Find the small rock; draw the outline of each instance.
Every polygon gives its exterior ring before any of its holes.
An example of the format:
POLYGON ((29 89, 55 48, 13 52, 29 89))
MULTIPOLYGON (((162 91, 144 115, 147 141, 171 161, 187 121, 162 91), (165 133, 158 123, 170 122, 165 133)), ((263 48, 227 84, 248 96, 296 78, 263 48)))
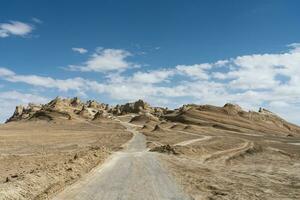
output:
POLYGON ((152 149, 149 150, 153 152, 165 153, 177 155, 178 154, 173 147, 172 147, 168 144, 166 145, 164 145, 152 148, 152 149))
POLYGON ((17 178, 18 176, 16 173, 15 175, 11 175, 11 178, 17 178))
POLYGON ((78 154, 76 153, 74 157, 74 160, 78 159, 78 154))
POLYGON ((70 167, 65 170, 69 171, 72 171, 73 169, 70 167))

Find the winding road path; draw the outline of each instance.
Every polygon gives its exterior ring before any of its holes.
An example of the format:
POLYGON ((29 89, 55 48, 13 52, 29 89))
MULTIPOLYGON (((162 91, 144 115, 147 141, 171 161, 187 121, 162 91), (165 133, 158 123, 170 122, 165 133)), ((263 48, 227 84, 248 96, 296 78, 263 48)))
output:
POLYGON ((124 151, 113 154, 111 158, 101 166, 95 169, 84 178, 70 186, 53 198, 53 200, 143 200, 190 200, 191 198, 183 192, 165 169, 161 165, 156 153, 148 152, 146 146, 146 141, 145 136, 137 132, 128 124, 123 124, 135 135, 127 144, 124 151))

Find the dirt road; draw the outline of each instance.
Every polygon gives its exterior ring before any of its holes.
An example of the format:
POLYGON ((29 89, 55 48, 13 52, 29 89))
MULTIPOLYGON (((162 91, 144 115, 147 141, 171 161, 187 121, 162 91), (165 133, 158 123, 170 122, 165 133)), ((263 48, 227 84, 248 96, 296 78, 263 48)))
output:
POLYGON ((103 165, 92 171, 88 176, 66 189, 55 197, 52 200, 125 200, 138 200, 142 199, 147 200, 181 200, 190 199, 176 184, 167 171, 160 164, 156 153, 148 152, 146 148, 146 143, 145 136, 136 132, 133 129, 127 128, 135 134, 131 140, 126 146, 124 151, 116 153, 103 165))

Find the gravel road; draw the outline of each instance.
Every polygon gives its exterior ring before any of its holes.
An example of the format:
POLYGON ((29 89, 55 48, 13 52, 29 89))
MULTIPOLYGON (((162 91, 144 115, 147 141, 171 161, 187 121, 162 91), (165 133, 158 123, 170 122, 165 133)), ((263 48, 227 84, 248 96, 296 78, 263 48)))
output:
POLYGON ((161 165, 156 153, 148 152, 146 146, 146 140, 144 135, 136 132, 128 126, 126 127, 134 133, 134 136, 126 146, 124 151, 113 154, 111 158, 104 164, 95 169, 85 177, 76 183, 70 186, 53 198, 53 200, 142 200, 190 200, 191 198, 182 191, 177 185, 173 179, 166 170, 161 165))

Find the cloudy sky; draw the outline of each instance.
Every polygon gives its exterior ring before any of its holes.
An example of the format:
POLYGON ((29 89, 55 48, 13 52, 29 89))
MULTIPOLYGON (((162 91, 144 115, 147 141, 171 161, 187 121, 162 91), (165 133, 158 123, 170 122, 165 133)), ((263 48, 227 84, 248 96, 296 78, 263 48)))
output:
POLYGON ((252 1, 242 0, 216 1, 212 0, 206 1, 147 0, 101 1, 43 1, 31 0, 25 1, 5 0, 0 2, 0 121, 3 121, 12 114, 16 105, 25 104, 29 102, 44 103, 57 96, 69 97, 78 96, 83 99, 95 99, 102 102, 114 104, 143 99, 156 106, 166 106, 172 108, 189 103, 222 105, 228 102, 240 104, 245 110, 256 110, 260 107, 264 107, 295 123, 300 124, 300 1, 286 0, 266 0, 252 1))

